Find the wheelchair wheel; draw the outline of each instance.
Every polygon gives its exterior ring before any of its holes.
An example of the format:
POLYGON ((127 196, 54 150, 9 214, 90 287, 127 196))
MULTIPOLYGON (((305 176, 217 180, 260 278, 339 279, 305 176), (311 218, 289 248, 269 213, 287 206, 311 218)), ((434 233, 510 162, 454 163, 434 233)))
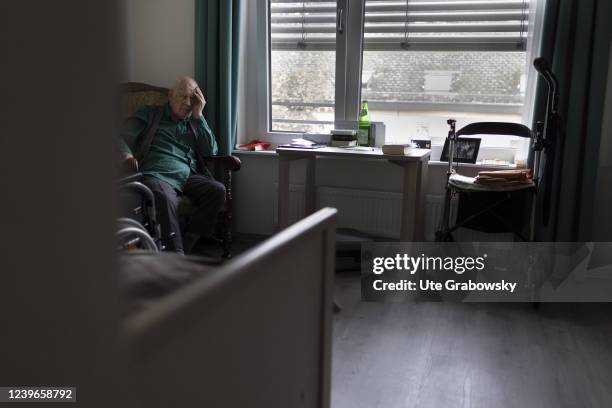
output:
MULTIPOLYGON (((123 226, 120 226, 116 234, 118 245, 120 250, 143 249, 155 252, 159 251, 158 247, 147 231, 142 226, 138 227, 132 223, 128 223, 122 222, 123 226), (131 224, 133 225, 126 225, 131 224)), ((135 220, 134 223, 139 224, 135 220)))
POLYGON ((122 217, 117 219, 117 229, 119 230, 124 228, 131 227, 138 228, 144 231, 147 231, 143 224, 133 219, 125 217, 122 217))

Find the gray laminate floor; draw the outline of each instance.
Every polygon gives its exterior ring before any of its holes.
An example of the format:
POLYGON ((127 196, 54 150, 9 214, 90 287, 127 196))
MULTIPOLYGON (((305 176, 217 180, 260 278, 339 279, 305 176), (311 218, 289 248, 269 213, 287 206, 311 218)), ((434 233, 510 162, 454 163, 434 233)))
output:
POLYGON ((449 408, 460 407, 555 407, 612 407, 612 306, 607 304, 544 304, 537 310, 527 304, 481 304, 421 303, 389 304, 360 302, 359 275, 345 273, 337 275, 336 292, 344 311, 335 317, 333 352, 332 383, 332 408, 421 407, 449 408))

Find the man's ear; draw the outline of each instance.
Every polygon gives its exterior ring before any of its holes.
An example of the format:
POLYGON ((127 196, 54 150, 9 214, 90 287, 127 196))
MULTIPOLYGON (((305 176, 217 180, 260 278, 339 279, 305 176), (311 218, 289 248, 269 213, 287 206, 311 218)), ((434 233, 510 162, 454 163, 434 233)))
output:
POLYGON ((172 99, 174 94, 174 90, 172 88, 168 90, 168 100, 172 99))

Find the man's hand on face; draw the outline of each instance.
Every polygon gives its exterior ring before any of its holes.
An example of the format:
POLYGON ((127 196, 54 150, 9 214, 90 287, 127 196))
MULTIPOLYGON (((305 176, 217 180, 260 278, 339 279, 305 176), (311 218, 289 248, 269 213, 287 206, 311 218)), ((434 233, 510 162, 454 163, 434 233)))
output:
POLYGON ((192 117, 198 119, 202 116, 202 112, 204 107, 206 103, 206 101, 200 88, 196 87, 192 99, 193 100, 192 117))

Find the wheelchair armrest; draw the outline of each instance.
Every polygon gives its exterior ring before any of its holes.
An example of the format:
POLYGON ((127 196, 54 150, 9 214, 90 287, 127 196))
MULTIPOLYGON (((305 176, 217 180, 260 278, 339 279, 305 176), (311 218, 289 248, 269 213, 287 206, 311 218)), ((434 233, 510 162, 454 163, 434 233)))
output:
POLYGON ((138 194, 145 199, 148 206, 154 207, 155 200, 153 192, 145 185, 141 182, 134 180, 129 181, 131 182, 124 183, 119 186, 120 190, 127 191, 132 191, 138 194))
POLYGON ((119 179, 119 185, 124 185, 133 182, 137 181, 141 181, 143 178, 143 174, 141 173, 134 173, 127 176, 123 177, 119 179))
POLYGON ((226 169, 224 170, 234 171, 238 171, 241 167, 241 161, 238 157, 234 156, 207 156, 202 158, 206 162, 218 163, 226 169))

